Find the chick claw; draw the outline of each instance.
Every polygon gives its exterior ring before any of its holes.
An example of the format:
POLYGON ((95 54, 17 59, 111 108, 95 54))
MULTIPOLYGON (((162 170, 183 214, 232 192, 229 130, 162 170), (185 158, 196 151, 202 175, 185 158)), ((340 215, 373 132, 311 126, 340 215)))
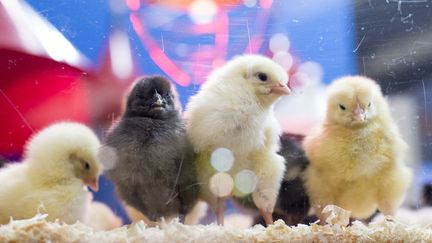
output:
POLYGON ((261 209, 259 210, 262 216, 263 217, 266 224, 267 225, 273 224, 274 222, 272 212, 268 212, 263 210, 264 209, 261 209))
POLYGON ((271 189, 266 189, 253 194, 253 199, 256 206, 258 207, 261 214, 264 219, 265 223, 268 225, 273 224, 273 217, 272 213, 276 203, 277 193, 275 190, 271 189))
POLYGON ((267 189, 255 193, 251 196, 253 196, 253 200, 255 204, 257 207, 265 212, 273 212, 276 203, 277 193, 275 190, 271 189, 267 189))

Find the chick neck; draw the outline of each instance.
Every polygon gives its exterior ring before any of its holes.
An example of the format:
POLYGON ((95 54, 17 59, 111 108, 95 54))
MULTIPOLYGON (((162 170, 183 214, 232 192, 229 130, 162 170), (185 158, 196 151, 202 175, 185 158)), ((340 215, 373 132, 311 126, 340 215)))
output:
POLYGON ((176 120, 180 119, 178 112, 174 109, 175 110, 167 110, 163 112, 139 112, 133 111, 129 109, 126 109, 125 114, 124 112, 123 118, 146 118, 158 120, 176 120))
POLYGON ((275 103, 279 98, 280 97, 272 94, 256 94, 255 92, 255 95, 261 106, 262 107, 268 109, 272 108, 275 103))

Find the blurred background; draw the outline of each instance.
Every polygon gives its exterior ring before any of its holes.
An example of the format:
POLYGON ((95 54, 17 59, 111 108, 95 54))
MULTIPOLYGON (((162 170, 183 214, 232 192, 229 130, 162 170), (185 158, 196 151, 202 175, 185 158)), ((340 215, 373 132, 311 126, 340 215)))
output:
MULTIPOLYGON (((304 134, 324 116, 325 86, 337 77, 350 74, 362 74, 377 80, 390 101, 393 115, 410 147, 409 163, 416 173, 415 180, 405 203, 406 207, 417 208, 424 206, 423 186, 432 181, 432 0, 327 0, 325 4, 312 0, 283 1, 279 0, 76 0, 0 0, 0 154, 12 161, 21 158, 24 143, 32 133, 56 121, 73 120, 88 124, 103 138, 104 133, 119 115, 124 91, 137 76, 158 74, 169 77, 177 88, 183 107, 205 79, 209 72, 234 56, 245 53, 261 53, 281 64, 290 75, 290 85, 294 94, 281 100, 276 107, 276 114, 285 132, 304 134)), ((106 202, 127 224, 127 217, 115 196, 110 182, 102 178, 100 191, 94 194, 95 200, 106 202)))

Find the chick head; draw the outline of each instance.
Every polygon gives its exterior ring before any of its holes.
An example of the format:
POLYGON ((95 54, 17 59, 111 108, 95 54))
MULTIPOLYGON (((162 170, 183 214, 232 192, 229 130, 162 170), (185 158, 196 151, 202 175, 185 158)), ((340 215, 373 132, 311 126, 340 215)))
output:
POLYGON ((368 78, 360 76, 347 76, 336 80, 329 86, 328 91, 327 114, 327 121, 333 123, 349 127, 361 127, 367 125, 376 118, 379 112, 383 97, 379 85, 374 81, 368 78))
POLYGON ((258 55, 245 55, 236 57, 230 61, 218 71, 221 79, 228 80, 231 82, 239 82, 242 86, 251 90, 262 103, 270 104, 283 95, 287 95, 291 92, 288 86, 288 74, 281 66, 272 60, 266 57, 258 55))
POLYGON ((170 81, 162 77, 156 76, 140 78, 135 84, 128 96, 125 115, 129 117, 148 117, 158 119, 165 119, 177 114, 177 111, 175 103, 175 99, 170 81))
POLYGON ((52 125, 44 129, 31 138, 27 145, 26 150, 25 157, 29 164, 31 173, 44 177, 40 180, 48 180, 51 178, 59 180, 76 178, 80 180, 86 185, 97 191, 98 189, 98 180, 100 172, 100 166, 97 160, 97 154, 100 144, 98 139, 91 129, 86 126, 79 123, 69 122, 61 122, 52 125))

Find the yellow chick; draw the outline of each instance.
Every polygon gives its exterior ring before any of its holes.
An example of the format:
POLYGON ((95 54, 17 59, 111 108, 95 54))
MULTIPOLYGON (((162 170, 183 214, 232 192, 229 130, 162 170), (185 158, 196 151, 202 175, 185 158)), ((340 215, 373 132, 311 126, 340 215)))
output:
POLYGON ((310 164, 305 173, 305 184, 313 205, 321 223, 325 223, 325 216, 320 211, 327 205, 336 205, 352 212, 352 218, 363 219, 370 217, 378 208, 384 215, 393 215, 402 202, 412 179, 412 172, 404 163, 404 157, 407 145, 402 138, 395 123, 393 122, 389 108, 378 84, 374 81, 368 78, 360 76, 347 76, 334 81, 328 88, 327 112, 325 121, 305 138, 303 145, 310 164))
POLYGON ((198 180, 201 185, 201 199, 207 202, 212 210, 216 213, 218 223, 223 224, 225 204, 225 199, 230 196, 243 197, 251 193, 255 204, 260 210, 267 224, 273 223, 272 214, 276 201, 280 185, 285 169, 284 158, 278 155, 280 127, 273 113, 273 105, 280 96, 289 94, 290 90, 287 86, 288 79, 287 72, 280 66, 269 58, 257 55, 243 55, 235 58, 213 72, 202 86, 199 92, 191 98, 185 112, 188 136, 198 155, 196 161, 198 180))
POLYGON ((79 123, 65 122, 52 125, 44 129, 31 138, 27 144, 23 162, 10 164, 0 170, 0 224, 8 223, 11 217, 15 219, 23 219, 32 217, 39 212, 48 214, 48 220, 59 220, 66 223, 73 223, 83 219, 88 201, 89 194, 84 185, 89 185, 94 191, 98 189, 99 164, 96 160, 96 156, 99 145, 99 140, 89 128, 79 123))

